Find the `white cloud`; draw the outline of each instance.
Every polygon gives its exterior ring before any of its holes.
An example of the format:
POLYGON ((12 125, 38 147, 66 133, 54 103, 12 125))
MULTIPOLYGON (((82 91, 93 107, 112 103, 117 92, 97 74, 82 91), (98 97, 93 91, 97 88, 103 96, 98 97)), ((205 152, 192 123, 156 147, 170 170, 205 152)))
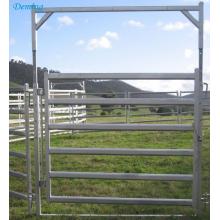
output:
POLYGON ((60 24, 61 25, 65 26, 69 26, 74 24, 74 20, 68 16, 60 16, 62 17, 58 17, 58 21, 60 24))
POLYGON ((13 56, 9 59, 11 60, 12 59, 16 61, 20 61, 25 62, 27 61, 22 57, 17 56, 13 56))
POLYGON ((162 30, 167 31, 171 31, 182 30, 190 26, 190 23, 188 22, 182 22, 179 21, 175 22, 168 22, 170 23, 157 22, 157 26, 161 28, 162 30))
POLYGON ((88 50, 93 50, 99 48, 109 49, 113 47, 112 46, 110 40, 105 36, 103 36, 99 38, 94 38, 90 40, 89 41, 87 47, 88 50))
POLYGON ((132 27, 143 28, 144 26, 144 24, 142 22, 134 20, 129 20, 127 23, 128 25, 132 27))
POLYGON ((83 40, 79 40, 75 43, 77 46, 81 46, 85 44, 85 41, 83 40))
POLYGON ((210 21, 209 20, 205 20, 204 23, 204 31, 206 34, 210 34, 210 21))
POLYGON ((16 42, 14 38, 12 36, 9 41, 10 46, 14 45, 16 42))
POLYGON ((194 52, 190 49, 186 48, 184 51, 184 54, 185 58, 189 59, 190 58, 192 57, 193 53, 194 52))
MULTIPOLYGON (((106 31, 104 35, 100 37, 91 39, 89 40, 87 46, 87 50, 92 50, 100 48, 107 49, 113 48, 112 47, 112 40, 118 40, 119 38, 119 36, 117 32, 106 31)), ((79 42, 77 43, 81 43, 83 42, 79 42)))
POLYGON ((111 38, 117 40, 119 39, 118 33, 117 32, 113 32, 107 31, 105 34, 106 37, 111 38))
POLYGON ((161 21, 159 21, 155 24, 159 27, 161 27, 163 24, 163 22, 161 21))

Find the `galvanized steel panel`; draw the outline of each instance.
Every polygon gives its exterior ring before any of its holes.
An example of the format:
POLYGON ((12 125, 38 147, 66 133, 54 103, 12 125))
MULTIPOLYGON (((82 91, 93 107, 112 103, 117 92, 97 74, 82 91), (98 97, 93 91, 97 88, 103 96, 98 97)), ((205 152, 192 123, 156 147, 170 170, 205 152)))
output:
POLYGON ((65 154, 94 155, 119 155, 140 156, 192 156, 193 154, 193 150, 191 149, 150 149, 130 148, 73 148, 55 147, 51 147, 49 150, 50 154, 65 154))

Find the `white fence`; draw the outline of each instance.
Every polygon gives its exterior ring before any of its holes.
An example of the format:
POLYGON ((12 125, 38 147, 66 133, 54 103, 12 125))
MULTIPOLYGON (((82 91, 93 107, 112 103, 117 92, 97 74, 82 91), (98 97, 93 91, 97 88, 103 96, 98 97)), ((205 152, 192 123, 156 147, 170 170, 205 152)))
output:
MULTIPOLYGON (((18 111, 18 114, 14 115, 15 114, 10 114, 9 121, 9 128, 15 130, 22 133, 25 129, 25 118, 23 113, 22 115, 22 109, 24 108, 25 100, 25 94, 22 90, 14 92, 9 93, 9 109, 11 112, 18 111)), ((51 122, 68 121, 74 123, 82 123, 86 121, 86 109, 85 105, 69 105, 71 106, 55 108, 57 107, 52 107, 50 111, 51 122)), ((84 94, 85 92, 84 87, 81 91, 76 89, 72 90, 51 90, 51 95, 54 97, 78 97, 79 94, 84 94)), ((30 119, 29 117, 30 129, 30 138, 33 138, 34 130, 33 106, 33 90, 29 88, 28 92, 29 96, 29 111, 30 119)), ((39 116, 41 121, 41 133, 44 133, 44 101, 43 96, 40 96, 41 112, 39 116)), ((14 134, 9 134, 9 141, 12 142, 26 139, 14 134)), ((58 134, 63 133, 55 130, 53 133, 58 134)))

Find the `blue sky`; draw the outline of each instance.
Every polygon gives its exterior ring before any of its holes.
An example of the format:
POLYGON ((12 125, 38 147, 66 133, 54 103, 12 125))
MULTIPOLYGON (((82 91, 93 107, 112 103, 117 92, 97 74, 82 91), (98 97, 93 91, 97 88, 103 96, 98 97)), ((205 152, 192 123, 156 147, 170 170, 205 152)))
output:
MULTIPOLYGON (((81 14, 67 13, 58 13, 51 16, 38 32, 37 57, 37 62, 38 66, 45 67, 63 72, 192 72, 198 65, 198 38, 197 31, 193 25, 180 13, 176 12, 156 12, 144 13, 85 13, 81 14)), ((88 1, 76 0, 72 1, 68 0, 46 0, 42 1, 16 0, 10 0, 10 58, 19 59, 23 60, 28 63, 32 63, 31 44, 31 16, 29 10, 15 10, 13 7, 15 3, 26 4, 30 4, 34 3, 45 7, 56 6, 93 6, 116 5, 177 5, 198 4, 198 0, 132 0, 118 0, 104 1, 98 0, 88 1)), ((149 90, 160 91, 186 89, 192 89, 192 84, 184 81, 171 83, 169 82, 152 81, 147 83, 142 81, 130 81, 129 83, 143 89, 149 90)), ((209 1, 205 0, 204 45, 204 81, 209 82, 209 39, 210 35, 209 12, 209 1)))

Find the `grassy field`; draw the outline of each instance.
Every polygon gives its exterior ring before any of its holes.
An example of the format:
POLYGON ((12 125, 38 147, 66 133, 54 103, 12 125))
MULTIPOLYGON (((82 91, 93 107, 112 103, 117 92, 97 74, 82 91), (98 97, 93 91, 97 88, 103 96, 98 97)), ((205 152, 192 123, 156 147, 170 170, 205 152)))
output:
MULTIPOLYGON (((160 197, 167 198, 191 198, 192 186, 191 182, 146 181, 102 180, 57 179, 52 179, 52 194, 57 195, 106 196, 154 198, 160 197)), ((52 158, 52 170, 69 171, 88 171, 138 173, 175 173, 188 174, 192 173, 192 157, 182 157, 178 156, 174 157, 145 157, 135 156, 131 157, 123 156, 83 156, 79 155, 75 156, 59 155, 54 155, 52 158)), ((51 141, 51 146, 56 147, 102 147, 139 148, 192 148, 193 143, 192 138, 192 132, 141 132, 98 132, 78 133, 56 136, 52 136, 51 141)), ((104 205, 47 203, 45 197, 45 191, 43 188, 42 193, 42 213, 62 213, 115 214, 185 214, 187 219, 209 219, 209 206, 203 206, 203 213, 201 218, 192 217, 193 210, 189 207, 163 206, 152 206, 144 205, 140 206, 130 205, 104 205)), ((209 193, 209 128, 205 127, 203 131, 202 162, 202 193, 209 193)), ((10 219, 36 219, 36 216, 27 216, 27 202, 15 199, 10 199, 10 219)), ((10 189, 26 192, 26 186, 22 180, 10 177, 10 189)), ((25 172, 25 162, 17 159, 10 158, 10 167, 15 170, 25 172)), ((23 142, 10 144, 10 150, 24 151, 24 146, 23 142)), ((73 217, 47 217, 40 217, 40 219, 73 219, 73 217)), ((116 118, 101 119, 100 122, 107 121, 118 121, 117 117, 116 118)), ((33 159, 33 143, 31 140, 32 157, 33 159)), ((34 166, 32 166, 33 175, 34 177, 34 166)), ((166 219, 179 219, 175 217, 169 218, 166 219)), ((174 119, 174 115, 167 118, 174 119)), ((96 119, 90 119, 93 123, 96 119)), ((103 217, 99 219, 108 219, 103 217)), ((146 119, 146 117, 138 119, 146 119)), ((122 219, 118 217, 114 219, 122 219)), ((33 210, 35 210, 34 203, 33 210)))

